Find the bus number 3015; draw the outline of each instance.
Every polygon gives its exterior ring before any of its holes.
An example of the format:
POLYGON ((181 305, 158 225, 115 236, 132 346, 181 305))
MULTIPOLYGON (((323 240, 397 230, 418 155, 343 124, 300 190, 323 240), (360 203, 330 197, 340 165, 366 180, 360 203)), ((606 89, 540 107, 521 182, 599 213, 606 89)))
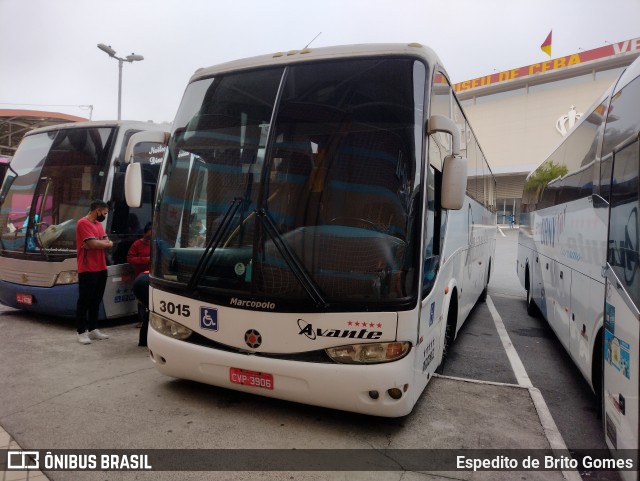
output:
POLYGON ((171 315, 177 314, 179 316, 186 317, 190 317, 190 309, 189 305, 183 304, 176 304, 172 302, 160 301, 160 311, 165 312, 171 315))

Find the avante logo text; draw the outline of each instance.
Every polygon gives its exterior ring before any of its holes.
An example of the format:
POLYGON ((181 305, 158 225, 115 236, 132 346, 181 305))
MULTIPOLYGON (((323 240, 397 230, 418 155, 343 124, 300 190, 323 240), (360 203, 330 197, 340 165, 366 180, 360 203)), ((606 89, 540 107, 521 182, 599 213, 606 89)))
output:
POLYGON ((297 323, 300 329, 299 335, 304 335, 309 339, 314 340, 318 337, 350 338, 363 339, 380 339, 383 333, 379 331, 370 331, 366 329, 351 330, 347 329, 324 329, 320 328, 314 329, 312 324, 308 323, 302 319, 298 319, 297 323))

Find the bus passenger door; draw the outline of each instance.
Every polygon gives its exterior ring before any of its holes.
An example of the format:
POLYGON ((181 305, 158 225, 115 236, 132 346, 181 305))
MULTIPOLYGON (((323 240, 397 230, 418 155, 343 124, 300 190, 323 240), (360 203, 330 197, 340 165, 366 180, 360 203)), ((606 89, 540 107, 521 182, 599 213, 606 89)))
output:
MULTIPOLYGON (((614 152, 613 169, 610 198, 610 211, 604 311, 603 384, 604 426, 606 441, 614 455, 620 450, 634 450, 636 467, 638 460, 639 407, 640 331, 640 218, 639 183, 640 142, 637 137, 614 152)), ((637 472, 619 471, 624 480, 636 479, 637 472)), ((620 457, 629 457, 629 452, 620 453, 620 457)))

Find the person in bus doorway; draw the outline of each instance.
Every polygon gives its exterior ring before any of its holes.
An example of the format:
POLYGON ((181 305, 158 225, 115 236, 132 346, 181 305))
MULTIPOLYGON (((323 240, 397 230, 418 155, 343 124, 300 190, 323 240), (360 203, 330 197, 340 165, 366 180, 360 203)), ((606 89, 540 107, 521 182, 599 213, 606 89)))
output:
POLYGON ((133 291, 139 303, 139 313, 141 321, 141 327, 138 346, 147 347, 147 337, 149 318, 149 272, 147 271, 137 276, 133 285, 133 291))
MULTIPOLYGON (((142 238, 135 241, 131 246, 128 252, 127 258, 127 262, 134 267, 135 277, 136 278, 141 274, 149 271, 150 261, 151 238, 152 234, 152 227, 151 223, 147 223, 144 228, 142 238)), ((135 327, 142 328, 144 324, 144 319, 143 312, 141 312, 142 307, 139 304, 139 313, 140 321, 135 327)), ((136 294, 136 298, 140 301, 140 299, 136 294)))
POLYGON ((108 205, 103 200, 95 200, 91 203, 89 213, 78 221, 76 225, 76 238, 79 294, 76 313, 77 333, 78 342, 82 344, 89 344, 94 340, 108 339, 108 336, 100 332, 97 328, 99 309, 105 289, 107 279, 106 250, 113 248, 113 243, 106 235, 102 225, 109 211, 108 205))

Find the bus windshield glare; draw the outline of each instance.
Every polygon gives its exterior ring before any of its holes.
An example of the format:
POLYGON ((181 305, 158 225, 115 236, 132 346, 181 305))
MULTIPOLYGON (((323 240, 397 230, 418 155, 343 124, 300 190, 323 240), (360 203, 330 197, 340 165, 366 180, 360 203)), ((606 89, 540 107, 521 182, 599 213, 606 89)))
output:
POLYGON ((420 155, 422 142, 426 65, 412 59, 387 57, 357 60, 322 62, 231 73, 196 81, 189 85, 176 119, 159 187, 153 279, 176 291, 205 291, 208 299, 246 297, 277 303, 279 309, 312 310, 317 308, 346 310, 403 309, 416 301, 417 259, 420 240, 420 155))

